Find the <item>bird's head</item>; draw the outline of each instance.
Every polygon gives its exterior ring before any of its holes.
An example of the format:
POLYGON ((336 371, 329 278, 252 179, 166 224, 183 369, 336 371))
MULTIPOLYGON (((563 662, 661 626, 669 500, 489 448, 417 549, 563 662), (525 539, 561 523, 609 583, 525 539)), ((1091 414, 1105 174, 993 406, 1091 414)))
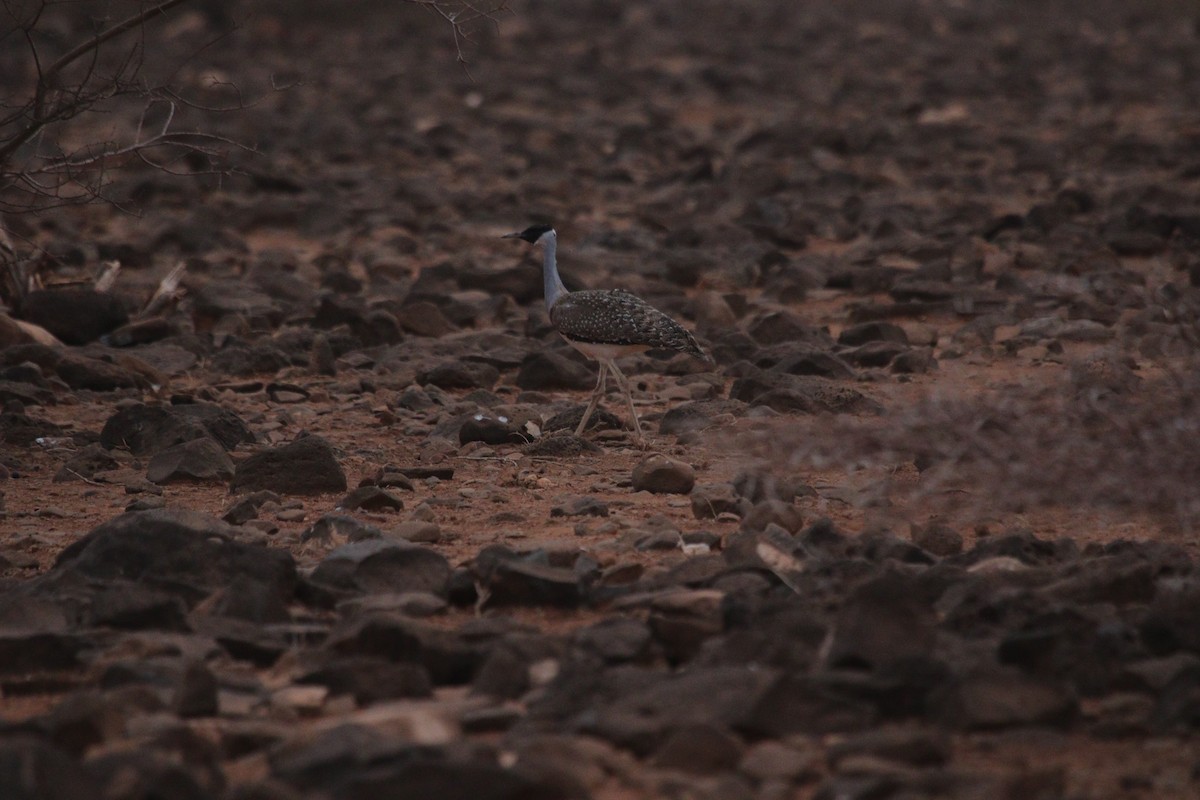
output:
POLYGON ((521 239, 532 244, 544 243, 557 236, 554 229, 551 225, 543 224, 535 224, 522 231, 504 235, 502 238, 514 238, 521 239))

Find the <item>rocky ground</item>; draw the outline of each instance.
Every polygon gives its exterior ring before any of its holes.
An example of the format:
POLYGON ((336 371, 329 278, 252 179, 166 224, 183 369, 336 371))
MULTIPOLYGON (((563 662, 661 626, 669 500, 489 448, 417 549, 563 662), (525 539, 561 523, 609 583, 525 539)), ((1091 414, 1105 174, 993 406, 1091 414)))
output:
POLYGON ((7 798, 721 798, 1194 798, 1200 791, 1200 596, 1196 340, 1200 287, 1200 16, 1181 3, 845 2, 841 3, 528 1, 477 34, 460 68, 446 23, 405 4, 356 4, 351 17, 296 3, 182 11, 161 34, 171 52, 187 51, 236 19, 241 25, 177 74, 186 90, 234 80, 255 103, 235 113, 193 120, 252 146, 233 175, 181 178, 129 166, 108 189, 118 202, 7 218, 46 286, 13 311, 66 343, 47 346, 1 329, 0 796, 7 798), (656 352, 623 360, 650 441, 639 447, 615 391, 584 438, 572 436, 596 372, 548 327, 536 253, 497 236, 543 219, 556 223, 569 287, 627 287, 695 329, 715 363, 656 352), (146 311, 156 287, 180 264, 183 293, 146 311), (109 292, 90 290, 104 260, 123 264, 109 292))

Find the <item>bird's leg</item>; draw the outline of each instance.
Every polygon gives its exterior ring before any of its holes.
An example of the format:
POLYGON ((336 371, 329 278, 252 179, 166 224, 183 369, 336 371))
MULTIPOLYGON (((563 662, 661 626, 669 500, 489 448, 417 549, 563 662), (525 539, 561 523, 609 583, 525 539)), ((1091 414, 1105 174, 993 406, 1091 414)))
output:
POLYGON ((589 403, 575 432, 575 436, 581 436, 604 391, 604 385, 607 369, 607 362, 600 361, 599 367, 598 380, 589 403))
POLYGON ((631 392, 631 388, 628 380, 619 369, 614 362, 609 365, 614 376, 625 395, 636 435, 639 441, 645 441, 638 416, 634 407, 631 392))

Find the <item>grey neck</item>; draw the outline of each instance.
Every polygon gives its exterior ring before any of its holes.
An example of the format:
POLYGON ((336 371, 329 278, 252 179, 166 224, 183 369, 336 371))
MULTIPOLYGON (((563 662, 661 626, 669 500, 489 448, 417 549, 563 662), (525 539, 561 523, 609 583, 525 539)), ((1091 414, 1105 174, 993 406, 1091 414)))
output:
POLYGON ((556 234, 553 230, 542 237, 540 241, 544 249, 544 256, 543 273, 545 301, 548 312, 560 298, 568 293, 559 276, 556 263, 556 234))

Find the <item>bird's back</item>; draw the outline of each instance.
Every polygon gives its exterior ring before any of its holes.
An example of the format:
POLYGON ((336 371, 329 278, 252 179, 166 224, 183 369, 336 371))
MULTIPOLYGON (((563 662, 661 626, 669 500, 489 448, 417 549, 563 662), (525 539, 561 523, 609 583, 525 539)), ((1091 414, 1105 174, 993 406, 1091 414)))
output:
POLYGON ((567 294, 557 301, 550 310, 550 321, 562 335, 570 340, 582 343, 669 349, 687 353, 702 358, 707 358, 691 333, 664 313, 632 294, 621 290, 586 290, 567 294))

